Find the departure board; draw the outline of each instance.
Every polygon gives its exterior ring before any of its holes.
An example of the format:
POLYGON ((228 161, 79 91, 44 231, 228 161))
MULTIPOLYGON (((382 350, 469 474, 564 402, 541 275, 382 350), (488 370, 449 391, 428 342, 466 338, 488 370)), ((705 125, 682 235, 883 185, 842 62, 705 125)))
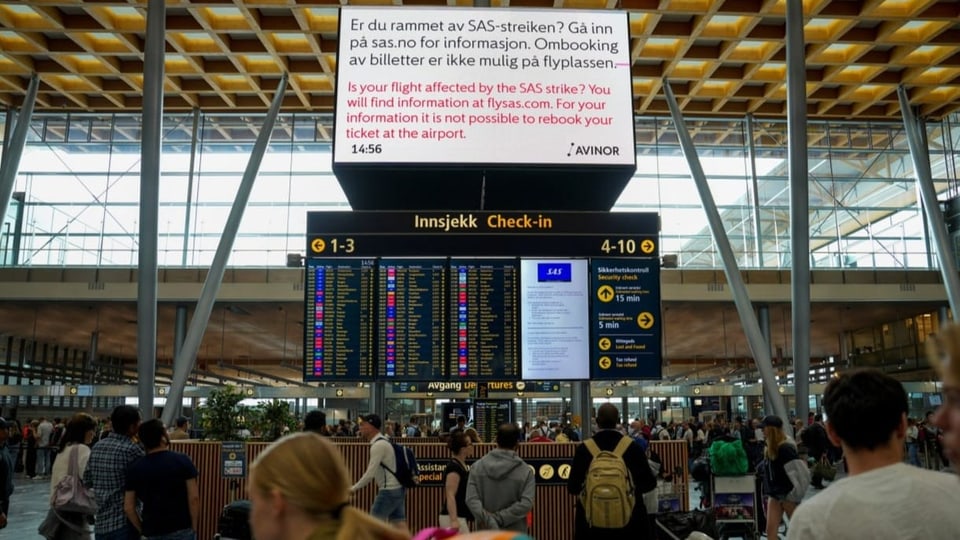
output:
POLYGON ((495 442, 498 428, 501 424, 513 422, 513 406, 514 404, 512 400, 481 400, 479 399, 474 401, 474 426, 483 442, 490 443, 495 442))
POLYGON ((514 379, 519 377, 518 328, 518 284, 519 266, 516 260, 463 260, 453 259, 450 263, 451 352, 448 376, 451 380, 464 379, 514 379))
POLYGON ((447 274, 446 260, 380 259, 378 271, 378 346, 379 362, 377 370, 378 378, 382 380, 409 380, 428 381, 442 378, 447 331, 445 301, 447 274))
POLYGON ((375 297, 374 260, 348 259, 326 260, 308 259, 306 271, 305 356, 304 377, 305 381, 356 380, 370 379, 374 376, 373 361, 373 330, 372 317, 375 297))

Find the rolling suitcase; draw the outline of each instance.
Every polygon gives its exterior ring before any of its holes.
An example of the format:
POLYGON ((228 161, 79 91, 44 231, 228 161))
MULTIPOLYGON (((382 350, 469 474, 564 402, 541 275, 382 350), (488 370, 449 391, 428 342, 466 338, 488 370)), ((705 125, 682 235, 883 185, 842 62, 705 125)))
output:
POLYGON ((220 540, 252 540, 252 532, 249 524, 249 520, 251 505, 250 501, 241 499, 232 502, 226 505, 221 512, 218 522, 218 531, 217 538, 220 540))

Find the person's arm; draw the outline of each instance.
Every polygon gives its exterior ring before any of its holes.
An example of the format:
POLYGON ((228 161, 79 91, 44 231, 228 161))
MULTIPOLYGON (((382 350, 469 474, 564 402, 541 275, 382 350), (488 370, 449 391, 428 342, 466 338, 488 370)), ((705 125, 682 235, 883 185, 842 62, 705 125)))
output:
POLYGON ((188 503, 191 520, 191 526, 194 531, 198 531, 198 523, 200 511, 200 505, 198 483, 196 478, 187 479, 186 485, 187 489, 188 503))
POLYGON ((631 471, 635 485, 636 492, 640 494, 648 492, 658 487, 656 477, 652 470, 648 459, 645 453, 638 443, 633 442, 626 452, 624 456, 628 464, 632 464, 631 471))
POLYGON ((534 502, 535 492, 535 476, 533 470, 527 464, 520 465, 527 471, 524 485, 519 500, 505 508, 493 513, 494 518, 499 526, 502 527, 516 522, 526 518, 527 514, 532 510, 534 502))
POLYGON ((569 493, 573 495, 578 496, 582 493, 587 469, 589 462, 589 451, 584 444, 580 444, 576 449, 567 483, 569 493))
POLYGON ((476 477, 476 468, 474 468, 474 474, 469 475, 465 496, 466 504, 478 525, 478 529, 495 528, 496 524, 491 522, 493 521, 490 516, 483 507, 482 497, 476 477))
POLYGON ((126 491, 125 494, 123 509, 125 514, 131 523, 142 536, 142 523, 136 509, 136 491, 126 491))
POLYGON ((370 456, 367 468, 362 476, 351 488, 351 492, 355 492, 361 489, 374 480, 376 474, 381 465, 386 457, 388 452, 392 452, 392 447, 386 439, 378 439, 370 448, 370 456))
POLYGON ((457 512, 456 495, 461 477, 459 473, 451 471, 447 476, 445 486, 445 496, 447 511, 450 520, 451 526, 455 526, 457 521, 458 516, 457 512))

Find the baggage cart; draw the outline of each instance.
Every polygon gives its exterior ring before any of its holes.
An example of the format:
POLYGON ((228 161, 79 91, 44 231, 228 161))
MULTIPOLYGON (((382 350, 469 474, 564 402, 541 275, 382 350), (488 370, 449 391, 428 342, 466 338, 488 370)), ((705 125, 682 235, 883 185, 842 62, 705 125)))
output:
POLYGON ((734 538, 741 538, 760 539, 757 517, 761 509, 760 495, 757 490, 756 474, 748 474, 733 476, 711 476, 711 509, 716 520, 719 539, 734 538))

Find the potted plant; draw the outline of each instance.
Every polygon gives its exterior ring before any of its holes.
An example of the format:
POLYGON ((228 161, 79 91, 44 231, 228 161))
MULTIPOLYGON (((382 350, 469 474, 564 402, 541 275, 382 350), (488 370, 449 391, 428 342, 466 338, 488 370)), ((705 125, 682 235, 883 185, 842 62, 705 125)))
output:
POLYGON ((230 441, 244 440, 239 431, 240 423, 246 408, 239 403, 243 400, 243 395, 240 390, 232 386, 225 387, 212 390, 204 405, 197 408, 200 416, 200 424, 204 431, 204 438, 213 440, 230 441))
POLYGON ((279 438, 286 432, 295 429, 297 424, 297 420, 290 408, 290 403, 285 400, 274 399, 264 403, 257 407, 257 413, 255 416, 257 423, 255 431, 259 432, 263 440, 268 441, 273 441, 279 438))

